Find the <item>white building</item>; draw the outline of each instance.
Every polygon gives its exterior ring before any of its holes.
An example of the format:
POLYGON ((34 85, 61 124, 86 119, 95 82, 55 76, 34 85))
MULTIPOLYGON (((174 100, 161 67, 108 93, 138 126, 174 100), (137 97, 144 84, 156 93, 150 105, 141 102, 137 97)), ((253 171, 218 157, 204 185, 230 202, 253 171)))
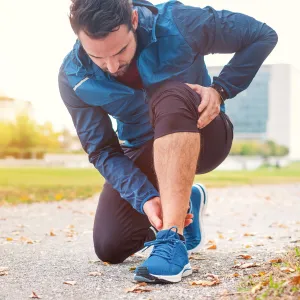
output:
POLYGON ((9 97, 4 93, 0 91, 0 122, 14 122, 17 116, 22 114, 26 114, 27 115, 31 118, 33 118, 33 108, 31 102, 14 99, 9 97))
MULTIPOLYGON (((234 98, 226 101, 226 112, 232 120, 235 131, 235 139, 249 139, 272 140, 278 144, 288 147, 290 152, 289 157, 293 160, 300 160, 300 96, 299 92, 300 78, 300 71, 288 64, 275 64, 273 65, 263 65, 247 90, 241 93, 234 98)), ((207 67, 211 76, 218 75, 223 67, 207 67)))

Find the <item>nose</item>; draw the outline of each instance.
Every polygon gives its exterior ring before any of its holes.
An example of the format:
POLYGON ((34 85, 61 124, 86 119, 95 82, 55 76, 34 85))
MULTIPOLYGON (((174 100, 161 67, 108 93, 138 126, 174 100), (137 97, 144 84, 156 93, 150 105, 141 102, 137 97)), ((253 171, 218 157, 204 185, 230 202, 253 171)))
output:
POLYGON ((112 74, 117 72, 119 68, 119 63, 117 59, 115 58, 108 58, 107 63, 107 68, 110 73, 112 73, 112 74))

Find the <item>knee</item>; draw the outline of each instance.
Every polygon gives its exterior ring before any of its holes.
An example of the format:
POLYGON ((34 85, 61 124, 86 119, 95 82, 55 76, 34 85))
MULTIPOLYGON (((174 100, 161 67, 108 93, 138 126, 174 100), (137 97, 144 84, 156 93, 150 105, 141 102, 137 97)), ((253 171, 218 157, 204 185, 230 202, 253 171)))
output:
POLYGON ((150 114, 152 126, 155 128, 155 138, 175 132, 185 131, 190 132, 198 132, 197 123, 198 117, 199 119, 198 107, 200 103, 200 96, 188 86, 186 84, 178 82, 167 82, 159 87, 159 88, 152 96, 150 100, 150 114))
POLYGON ((99 238, 101 239, 94 240, 94 246, 95 252, 97 256, 101 261, 106 262, 113 264, 117 264, 122 263, 125 259, 122 254, 122 252, 120 248, 120 246, 117 242, 116 239, 103 239, 99 238))

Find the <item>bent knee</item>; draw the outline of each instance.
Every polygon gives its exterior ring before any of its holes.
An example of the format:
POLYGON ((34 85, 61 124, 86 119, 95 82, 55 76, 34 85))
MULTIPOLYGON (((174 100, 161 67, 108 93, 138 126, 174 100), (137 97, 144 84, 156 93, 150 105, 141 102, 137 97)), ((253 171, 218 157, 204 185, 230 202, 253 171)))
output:
POLYGON ((120 245, 117 241, 112 239, 108 240, 102 239, 96 239, 98 240, 94 240, 94 246, 95 252, 97 256, 100 260, 104 262, 108 262, 112 264, 118 264, 123 262, 126 258, 122 252, 120 245))

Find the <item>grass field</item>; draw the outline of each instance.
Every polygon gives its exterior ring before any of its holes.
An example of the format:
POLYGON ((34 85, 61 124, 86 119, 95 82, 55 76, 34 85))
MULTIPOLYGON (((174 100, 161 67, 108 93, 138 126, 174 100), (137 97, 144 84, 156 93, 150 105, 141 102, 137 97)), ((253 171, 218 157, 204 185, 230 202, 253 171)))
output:
MULTIPOLYGON (((43 201, 59 201, 63 199, 85 199, 101 191, 104 180, 95 169, 74 169, 52 168, 0 168, 0 204, 9 203, 13 204, 24 203, 29 203, 43 201)), ((205 184, 209 187, 219 187, 236 185, 255 184, 276 184, 294 182, 300 182, 300 162, 281 169, 264 168, 254 171, 215 171, 205 175, 197 175, 194 180, 205 184)))

